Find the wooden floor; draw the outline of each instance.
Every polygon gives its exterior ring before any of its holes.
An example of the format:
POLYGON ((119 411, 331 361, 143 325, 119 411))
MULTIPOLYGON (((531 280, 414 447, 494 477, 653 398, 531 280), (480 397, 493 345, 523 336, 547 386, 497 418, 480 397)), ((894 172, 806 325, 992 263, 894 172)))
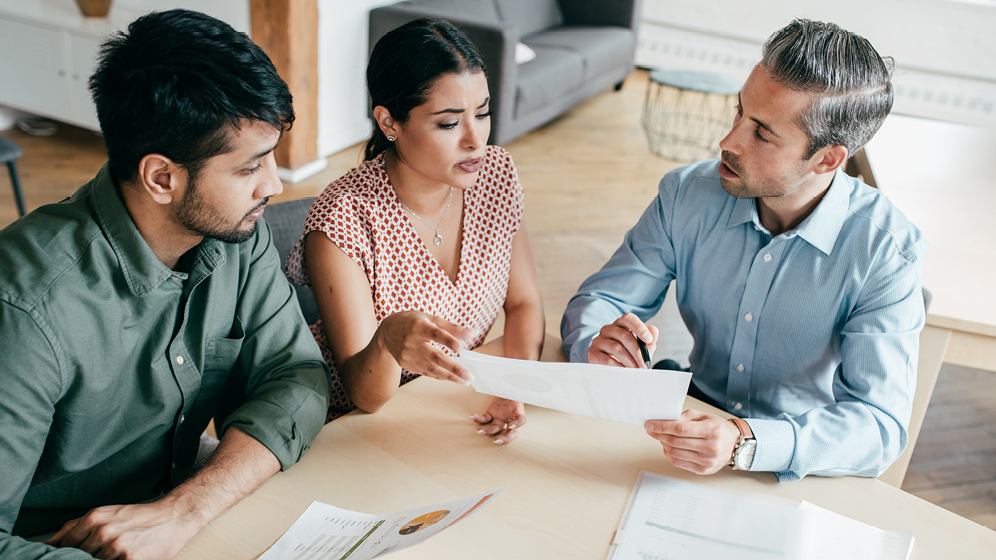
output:
MULTIPOLYGON (((515 161, 526 195, 526 219, 532 241, 549 331, 557 333, 562 312, 581 281, 605 262, 654 196, 661 176, 679 164, 652 157, 638 123, 647 79, 644 72, 635 72, 620 92, 608 91, 583 104, 552 123, 505 146, 515 161)), ((946 365, 941 373, 903 489, 992 528, 996 523, 996 374, 946 365)), ((18 163, 29 209, 67 197, 99 170, 105 158, 100 136, 63 124, 56 136, 45 138, 30 137, 15 129, 0 134, 19 143, 26 152, 18 163)), ((328 183, 359 164, 360 145, 329 157, 329 168, 298 185, 289 185, 273 202, 317 195, 328 183)), ((681 321, 671 296, 653 322, 662 330, 662 343, 656 358, 671 357, 686 364, 692 341, 681 321)), ((17 217, 7 174, 0 174, 0 228, 17 217)))

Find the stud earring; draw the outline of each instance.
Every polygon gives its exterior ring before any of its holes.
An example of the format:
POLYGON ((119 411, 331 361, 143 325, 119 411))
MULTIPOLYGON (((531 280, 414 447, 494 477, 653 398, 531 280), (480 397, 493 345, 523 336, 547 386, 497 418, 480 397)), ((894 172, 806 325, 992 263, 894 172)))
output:
POLYGON ((395 141, 395 137, 393 136, 387 136, 388 141, 393 142, 395 141))

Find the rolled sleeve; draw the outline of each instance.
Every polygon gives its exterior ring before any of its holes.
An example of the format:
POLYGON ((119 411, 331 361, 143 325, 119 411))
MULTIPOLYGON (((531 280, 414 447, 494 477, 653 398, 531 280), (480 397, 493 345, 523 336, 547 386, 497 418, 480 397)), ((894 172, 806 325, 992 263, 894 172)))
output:
POLYGON ((329 403, 330 387, 330 372, 303 317, 296 297, 281 268, 278 254, 270 241, 270 228, 262 222, 253 252, 250 272, 241 295, 238 313, 246 333, 239 360, 240 367, 246 373, 245 402, 224 420, 223 427, 236 426, 265 445, 280 461, 282 470, 286 470, 300 459, 324 424, 329 403))

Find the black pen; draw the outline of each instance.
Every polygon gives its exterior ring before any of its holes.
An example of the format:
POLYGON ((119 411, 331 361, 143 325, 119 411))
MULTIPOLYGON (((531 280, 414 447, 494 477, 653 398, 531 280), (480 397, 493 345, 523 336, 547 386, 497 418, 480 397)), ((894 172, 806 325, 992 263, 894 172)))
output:
POLYGON ((638 342, 641 353, 642 358, 647 369, 651 369, 652 368, 650 355, 646 345, 643 340, 638 337, 638 342))

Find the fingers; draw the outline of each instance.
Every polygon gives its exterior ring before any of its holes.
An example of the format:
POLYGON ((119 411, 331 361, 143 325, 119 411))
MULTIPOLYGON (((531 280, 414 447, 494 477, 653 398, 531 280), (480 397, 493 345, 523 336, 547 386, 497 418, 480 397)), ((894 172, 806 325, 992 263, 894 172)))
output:
POLYGON ((463 335, 474 332, 431 315, 418 312, 403 312, 390 316, 398 318, 391 322, 388 349, 401 367, 414 373, 438 379, 469 385, 473 375, 440 348, 431 343, 435 342, 458 354, 463 345, 450 331, 463 335))
POLYGON ((685 410, 676 421, 652 420, 645 423, 647 433, 662 444, 665 456, 676 466, 700 474, 710 474, 716 472, 729 463, 736 439, 731 430, 732 423, 716 415, 693 410, 685 410))
POLYGON ((466 369, 441 350, 427 343, 423 343, 421 347, 402 352, 402 358, 398 363, 406 370, 425 376, 458 383, 469 386, 474 377, 466 369))
POLYGON ((58 547, 63 545, 61 544, 65 536, 73 529, 80 519, 78 518, 67 522, 66 522, 58 532, 45 542, 46 545, 58 547))
POLYGON ((655 326, 649 325, 648 329, 651 333, 653 340, 652 342, 647 344, 648 351, 652 359, 657 347, 657 342, 659 339, 659 329, 655 326))
POLYGON ((648 346, 648 350, 652 351, 651 346, 656 349, 657 329, 648 328, 635 314, 627 313, 611 324, 604 326, 593 340, 588 353, 589 363, 596 363, 606 365, 620 365, 624 367, 639 368, 644 367, 644 361, 637 340, 637 336, 648 346))
POLYGON ((492 440, 494 444, 500 445, 511 442, 518 437, 518 428, 523 423, 524 419, 515 418, 507 421, 500 419, 495 419, 488 424, 480 428, 476 433, 490 436, 495 435, 499 436, 492 440))
POLYGON ((662 443, 664 454, 673 465, 679 468, 701 475, 712 474, 718 471, 724 465, 715 466, 705 465, 695 460, 689 460, 682 457, 681 453, 675 453, 675 450, 662 443))
POLYGON ((440 340, 436 341, 445 345, 455 352, 459 352, 466 345, 464 341, 469 342, 473 340, 477 335, 477 331, 472 330, 437 317, 429 316, 437 326, 439 326, 450 337, 451 341, 455 340, 459 345, 459 347, 454 347, 440 340))
POLYGON ((526 416, 522 403, 496 397, 487 411, 482 415, 475 414, 470 416, 474 421, 481 425, 477 431, 478 434, 490 436, 497 435, 493 442, 500 445, 511 442, 518 437, 518 429, 526 423, 526 416))

